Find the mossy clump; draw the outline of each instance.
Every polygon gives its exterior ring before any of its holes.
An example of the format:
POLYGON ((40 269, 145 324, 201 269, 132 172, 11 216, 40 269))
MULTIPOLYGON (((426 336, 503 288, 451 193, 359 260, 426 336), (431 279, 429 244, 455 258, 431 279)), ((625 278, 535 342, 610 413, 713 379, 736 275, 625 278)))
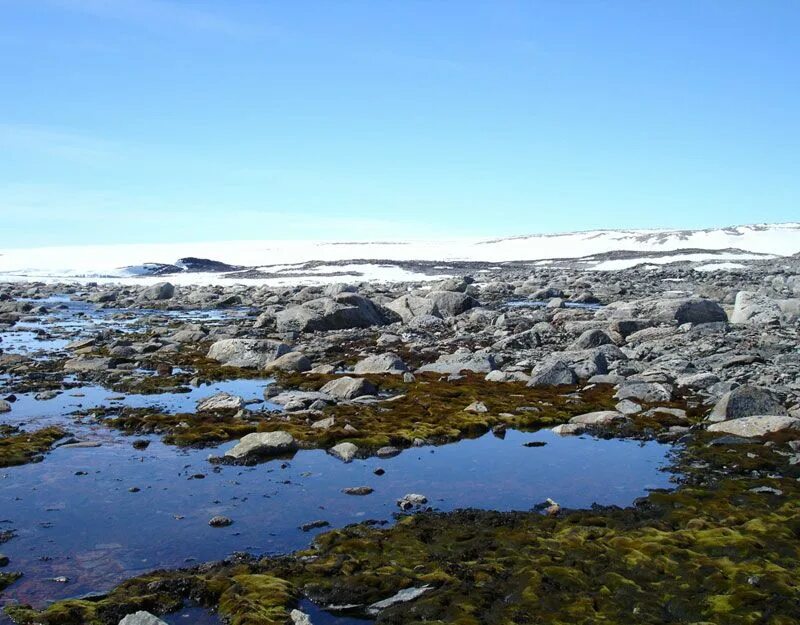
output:
MULTIPOLYGON (((383 392, 393 394, 390 399, 378 402, 341 404, 327 408, 322 416, 333 416, 336 424, 328 430, 311 429, 308 424, 289 423, 289 431, 299 440, 315 446, 328 446, 344 441, 352 442, 366 452, 385 446, 410 447, 416 439, 439 444, 481 435, 499 424, 518 429, 536 429, 563 423, 573 416, 594 410, 609 409, 614 403, 610 386, 596 386, 582 390, 572 387, 550 388, 531 388, 522 383, 502 383, 488 382, 480 374, 466 374, 459 379, 447 380, 436 374, 423 374, 407 384, 400 376, 365 376, 383 392), (483 402, 488 412, 471 412, 464 409, 474 402, 483 402)), ((317 390, 334 376, 293 375, 280 378, 280 384, 306 390, 317 390)))
POLYGON ((162 360, 163 356, 160 355, 152 361, 153 366, 163 362, 192 372, 188 378, 195 377, 208 381, 218 381, 234 379, 256 379, 265 377, 265 372, 256 368, 243 368, 224 365, 217 361, 206 357, 212 343, 204 343, 183 349, 170 357, 169 361, 162 360))
POLYGON ((220 615, 224 617, 230 625, 284 625, 289 619, 288 607, 297 595, 290 582, 265 574, 242 574, 230 578, 231 584, 220 596, 218 606, 220 615))
POLYGON ((259 429, 257 424, 229 413, 191 413, 170 414, 156 413, 146 409, 124 409, 121 414, 103 419, 103 424, 132 435, 161 434, 165 443, 185 447, 202 447, 240 438, 259 429))
POLYGON ((183 597, 204 597, 207 591, 200 576, 179 571, 175 572, 161 571, 135 578, 122 583, 106 595, 83 599, 70 599, 57 602, 40 612, 24 605, 10 605, 6 607, 6 612, 15 622, 46 625, 115 625, 128 614, 141 610, 145 610, 155 614, 165 614, 179 610, 183 605, 184 601, 183 597))
POLYGON ((25 432, 13 426, 3 425, 0 428, 0 467, 6 467, 20 465, 41 459, 41 455, 51 449, 54 443, 65 436, 66 432, 58 427, 48 427, 30 432, 25 432))
POLYGON ((262 573, 254 573, 254 564, 231 562, 211 567, 205 566, 185 571, 158 571, 126 581, 107 594, 89 599, 73 599, 60 601, 39 612, 25 605, 10 605, 5 608, 6 613, 17 623, 44 625, 116 625, 126 615, 141 610, 161 615, 179 611, 187 600, 211 608, 217 608, 228 624, 235 625, 284 625, 288 619, 290 606, 296 601, 297 594, 290 582, 262 573))
MULTIPOLYGON (((521 383, 502 384, 485 381, 481 375, 471 374, 457 380, 446 381, 434 374, 426 374, 407 384, 400 376, 367 376, 382 392, 392 396, 370 403, 353 402, 334 405, 317 414, 253 412, 237 416, 236 412, 163 414, 141 409, 124 409, 117 414, 94 411, 97 416, 110 415, 103 423, 131 434, 160 433, 167 443, 185 446, 203 446, 240 438, 251 432, 288 431, 306 448, 327 448, 344 441, 354 442, 365 455, 384 446, 410 447, 416 439, 438 444, 482 435, 495 425, 503 425, 519 429, 535 429, 559 424, 580 413, 611 408, 614 404, 611 387, 598 385, 582 390, 575 388, 541 389, 529 388, 521 383), (334 416, 334 425, 326 429, 312 427, 313 422, 330 416, 334 416), (475 401, 484 402, 489 412, 477 413, 464 410, 475 401)), ((306 390, 317 390, 336 375, 295 375, 281 377, 282 386, 306 390)))
POLYGON ((17 572, 8 572, 6 573, 0 573, 0 593, 23 576, 22 574, 17 572))

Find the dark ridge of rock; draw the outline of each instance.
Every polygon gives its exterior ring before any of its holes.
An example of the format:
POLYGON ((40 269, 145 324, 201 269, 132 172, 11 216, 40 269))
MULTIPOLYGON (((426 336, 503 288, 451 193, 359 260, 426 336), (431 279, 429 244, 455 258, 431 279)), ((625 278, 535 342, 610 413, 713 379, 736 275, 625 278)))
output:
POLYGON ((209 259, 193 257, 180 258, 175 265, 183 271, 190 273, 221 273, 237 271, 247 268, 239 265, 233 265, 220 261, 209 259))

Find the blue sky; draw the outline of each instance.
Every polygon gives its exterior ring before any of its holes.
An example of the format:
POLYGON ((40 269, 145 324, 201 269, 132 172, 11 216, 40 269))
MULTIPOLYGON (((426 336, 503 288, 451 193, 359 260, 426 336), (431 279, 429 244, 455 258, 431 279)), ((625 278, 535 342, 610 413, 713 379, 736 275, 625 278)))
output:
POLYGON ((800 1, 636 1, 331 1, 0 0, 0 246, 276 238, 368 239, 394 237, 491 236, 610 227, 697 227, 800 219, 800 1))

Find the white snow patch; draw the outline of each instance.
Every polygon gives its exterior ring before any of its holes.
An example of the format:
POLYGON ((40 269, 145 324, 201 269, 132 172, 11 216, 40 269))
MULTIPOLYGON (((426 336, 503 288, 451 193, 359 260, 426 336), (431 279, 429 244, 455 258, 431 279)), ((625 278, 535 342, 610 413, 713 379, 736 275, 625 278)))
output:
MULTIPOLYGON (((362 242, 278 241, 246 241, 167 244, 68 246, 58 247, 0 250, 0 280, 23 279, 95 281, 123 281, 134 279, 139 283, 150 278, 136 278, 150 264, 175 264, 180 258, 195 257, 248 267, 263 267, 266 271, 287 270, 309 261, 333 262, 357 259, 369 261, 434 261, 440 263, 459 261, 477 261, 491 263, 511 261, 537 261, 541 265, 549 264, 551 259, 574 258, 623 250, 642 251, 642 259, 607 261, 594 268, 619 269, 641 263, 661 264, 678 260, 737 260, 756 257, 752 253, 788 255, 800 252, 800 223, 740 226, 731 228, 688 231, 674 230, 604 230, 495 239, 471 239, 362 242), (683 249, 718 249, 741 248, 752 255, 710 255, 705 259, 700 255, 647 258, 648 254, 683 249)), ((376 264, 372 266, 354 264, 345 270, 337 265, 337 270, 364 273, 362 280, 424 280, 426 276, 376 264)), ((215 273, 185 273, 160 277, 176 283, 228 283, 232 281, 215 273)), ((239 280, 232 283, 290 284, 269 280, 239 280)), ((330 280, 320 275, 313 283, 346 281, 343 275, 330 280)), ((309 277, 292 277, 284 278, 294 284, 308 283, 309 277)))
POLYGON ((609 271, 625 269, 644 264, 650 266, 661 265, 676 262, 700 262, 712 260, 722 260, 726 259, 745 260, 764 258, 770 258, 762 255, 748 254, 698 254, 679 254, 654 258, 643 257, 603 261, 591 267, 592 269, 600 271, 609 271))
POLYGON ((721 270, 730 270, 745 269, 748 267, 744 264, 733 262, 721 262, 719 263, 710 263, 694 267, 694 270, 703 272, 721 270))

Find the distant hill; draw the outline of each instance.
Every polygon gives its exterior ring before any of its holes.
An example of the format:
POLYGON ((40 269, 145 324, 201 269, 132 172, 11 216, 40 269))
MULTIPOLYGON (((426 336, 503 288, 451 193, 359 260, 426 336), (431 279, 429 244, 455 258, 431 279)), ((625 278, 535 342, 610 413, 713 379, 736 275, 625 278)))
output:
POLYGON ((429 276, 436 274, 436 263, 484 263, 535 262, 539 265, 571 258, 587 269, 607 270, 624 268, 647 262, 662 264, 677 261, 730 263, 772 256, 788 256, 800 253, 800 223, 746 225, 703 230, 599 230, 553 234, 539 234, 489 239, 419 240, 326 242, 316 241, 233 241, 169 244, 100 245, 0 250, 0 280, 40 279, 59 280, 133 280, 152 279, 158 276, 182 283, 211 283, 226 280, 248 281, 313 282, 314 275, 329 280, 414 280, 416 275, 429 276), (424 264, 424 271, 414 266, 414 262, 424 264))

